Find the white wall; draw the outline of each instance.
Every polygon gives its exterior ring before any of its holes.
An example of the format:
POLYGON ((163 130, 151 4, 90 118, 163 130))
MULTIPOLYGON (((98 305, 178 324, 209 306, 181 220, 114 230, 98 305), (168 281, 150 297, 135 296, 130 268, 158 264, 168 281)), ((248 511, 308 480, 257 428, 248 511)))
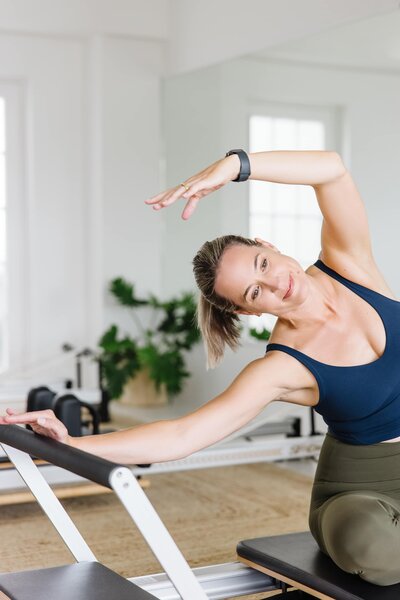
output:
POLYGON ((170 65, 171 73, 188 71, 273 47, 291 40, 299 39, 317 32, 326 31, 336 26, 390 11, 398 11, 398 2, 394 0, 336 0, 332 3, 315 0, 247 0, 244 4, 242 0, 201 0, 171 0, 170 39, 170 65))
MULTIPOLYGON (((163 45, 147 41, 110 38, 105 40, 103 61, 104 71, 101 94, 103 101, 103 160, 101 169, 103 180, 103 224, 99 251, 103 257, 103 281, 108 282, 115 277, 121 275, 136 283, 138 294, 151 291, 157 294, 161 294, 161 258, 164 253, 162 242, 163 224, 157 213, 143 202, 146 198, 159 191, 162 184, 160 178, 161 138, 160 134, 161 96, 160 88, 164 57, 163 45)), ((106 297, 106 309, 102 323, 107 323, 117 318, 120 311, 116 311, 110 299, 106 297)))
POLYGON ((32 2, 28 0, 0 0, 0 31, 16 32, 42 35, 46 33, 53 35, 91 35, 96 33, 129 36, 133 36, 139 39, 166 40, 169 32, 169 0, 110 0, 36 0, 32 2))
MULTIPOLYGON (((60 352, 61 343, 68 341, 80 349, 85 345, 94 345, 105 327, 113 318, 114 307, 107 311, 106 285, 112 277, 123 275, 138 281, 142 289, 160 292, 160 226, 143 202, 151 190, 159 189, 160 123, 160 76, 164 70, 164 42, 105 36, 75 37, 0 33, 0 81, 17 82, 22 98, 24 165, 18 176, 25 181, 22 198, 25 226, 10 242, 10 255, 23 244, 26 258, 26 269, 18 290, 14 289, 14 298, 23 297, 10 337, 12 341, 12 368, 7 378, 33 377, 44 380, 73 376, 73 360, 60 352), (147 255, 152 258, 150 269, 142 259, 147 255)), ((16 273, 21 273, 22 263, 16 273)))
POLYGON ((22 90, 22 116, 24 123, 23 141, 25 148, 22 157, 26 160, 17 177, 24 179, 25 188, 22 202, 25 215, 25 230, 19 232, 19 237, 11 241, 10 252, 22 244, 26 261, 23 281, 18 291, 24 298, 24 304, 20 306, 19 322, 25 324, 10 331, 13 364, 19 367, 25 365, 34 356, 36 360, 52 354, 66 336, 79 337, 85 330, 85 321, 79 296, 74 293, 74 289, 83 289, 86 264, 81 264, 84 253, 84 233, 83 158, 84 124, 82 108, 82 46, 78 40, 59 40, 3 35, 0 39, 0 79, 15 81, 22 90))
POLYGON ((239 0, 158 0, 45 0, 0 0, 0 31, 12 33, 63 35, 91 35, 96 34, 126 36, 155 41, 169 41, 168 60, 170 73, 188 71, 265 49, 318 32, 327 31, 336 26, 398 9, 398 0, 335 0, 334 7, 320 0, 302 0, 298 2, 290 0, 247 0, 246 4, 239 0))
POLYGON ((74 376, 72 357, 60 354, 61 343, 68 340, 77 347, 94 346, 115 312, 106 293, 106 285, 112 277, 119 275, 136 278, 145 289, 160 290, 160 230, 142 203, 149 191, 160 188, 160 98, 159 87, 165 60, 165 45, 169 29, 169 0, 112 0, 0 0, 0 84, 15 85, 19 103, 18 130, 20 156, 13 152, 12 171, 17 161, 19 168, 9 200, 13 202, 10 212, 15 210, 15 198, 21 205, 23 230, 10 232, 9 258, 13 268, 11 284, 13 316, 10 336, 12 345, 11 370, 0 380, 25 377, 41 381, 74 376), (153 255, 152 271, 142 262, 138 247, 153 255))
MULTIPOLYGON (((231 147, 248 147, 248 120, 251 105, 270 102, 333 107, 340 117, 338 126, 344 128, 343 147, 332 148, 341 152, 363 196, 369 217, 373 244, 377 261, 393 290, 400 298, 400 274, 397 267, 398 241, 398 228, 400 220, 398 176, 397 172, 400 159, 400 122, 398 118, 398 102, 400 95, 400 75, 362 70, 317 66, 278 61, 242 59, 199 71, 197 77, 194 73, 169 78, 165 87, 166 154, 168 158, 168 184, 174 185, 216 159, 231 147), (197 95, 196 80, 203 91, 197 95)), ((206 199, 189 222, 178 224, 178 209, 169 209, 165 244, 170 250, 164 257, 163 271, 171 288, 192 282, 190 260, 202 242, 221 233, 247 233, 247 185, 231 184, 206 199), (179 230, 179 244, 175 238, 179 230)), ((232 353, 216 371, 204 374, 204 360, 200 353, 195 358, 195 374, 181 402, 205 401, 224 389, 243 365, 264 352, 264 344, 246 344, 235 358, 232 353)), ((277 403, 267 410, 272 416, 283 411, 304 414, 304 410, 277 403)))

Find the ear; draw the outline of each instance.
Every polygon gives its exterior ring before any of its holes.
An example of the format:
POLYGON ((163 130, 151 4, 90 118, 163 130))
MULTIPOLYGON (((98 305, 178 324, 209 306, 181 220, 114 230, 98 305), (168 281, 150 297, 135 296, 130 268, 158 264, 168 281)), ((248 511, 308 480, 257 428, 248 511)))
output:
POLYGON ((278 253, 280 253, 280 251, 272 244, 260 238, 255 238, 255 241, 261 245, 265 247, 267 247, 278 253))
POLYGON ((242 309, 234 310, 235 314, 242 315, 250 316, 251 315, 260 317, 263 314, 249 311, 242 309))

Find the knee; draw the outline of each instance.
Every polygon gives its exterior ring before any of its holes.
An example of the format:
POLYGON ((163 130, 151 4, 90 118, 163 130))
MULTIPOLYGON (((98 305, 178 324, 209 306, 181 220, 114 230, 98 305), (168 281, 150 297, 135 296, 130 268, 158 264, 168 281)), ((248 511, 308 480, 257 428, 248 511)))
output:
POLYGON ((396 508, 383 499, 372 496, 357 494, 344 494, 329 502, 322 515, 321 528, 324 543, 328 554, 337 565, 345 571, 357 575, 370 582, 379 585, 389 585, 400 582, 400 563, 398 559, 400 547, 400 516, 396 508))

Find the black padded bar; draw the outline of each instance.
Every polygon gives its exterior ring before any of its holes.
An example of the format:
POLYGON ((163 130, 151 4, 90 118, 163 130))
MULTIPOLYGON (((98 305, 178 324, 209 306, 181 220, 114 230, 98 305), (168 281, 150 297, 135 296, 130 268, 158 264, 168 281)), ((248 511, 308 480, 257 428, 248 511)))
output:
POLYGON ((38 435, 19 426, 15 425, 0 425, 0 443, 4 443, 19 450, 23 451, 33 456, 44 460, 54 465, 65 469, 101 485, 110 488, 109 478, 113 470, 121 466, 119 465, 94 455, 69 446, 54 440, 38 435))
POLYGON ((347 573, 340 569, 328 556, 321 552, 310 532, 305 532, 278 536, 259 538, 243 541, 238 544, 237 549, 238 556, 275 573, 284 577, 337 600, 398 600, 400 596, 400 584, 385 586, 379 586, 366 582, 358 576, 347 573))

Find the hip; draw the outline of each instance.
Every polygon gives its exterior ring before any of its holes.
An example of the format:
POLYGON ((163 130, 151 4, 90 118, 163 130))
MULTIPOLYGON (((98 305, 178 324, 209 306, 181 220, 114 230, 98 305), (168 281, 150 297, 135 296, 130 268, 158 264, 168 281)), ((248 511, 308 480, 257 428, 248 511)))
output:
POLYGON ((380 443, 368 445, 353 445, 339 441, 330 434, 327 434, 322 447, 314 480, 311 502, 312 508, 318 508, 321 504, 334 495, 345 492, 362 491, 372 491, 387 494, 400 502, 400 441, 394 441, 390 443, 380 443))

